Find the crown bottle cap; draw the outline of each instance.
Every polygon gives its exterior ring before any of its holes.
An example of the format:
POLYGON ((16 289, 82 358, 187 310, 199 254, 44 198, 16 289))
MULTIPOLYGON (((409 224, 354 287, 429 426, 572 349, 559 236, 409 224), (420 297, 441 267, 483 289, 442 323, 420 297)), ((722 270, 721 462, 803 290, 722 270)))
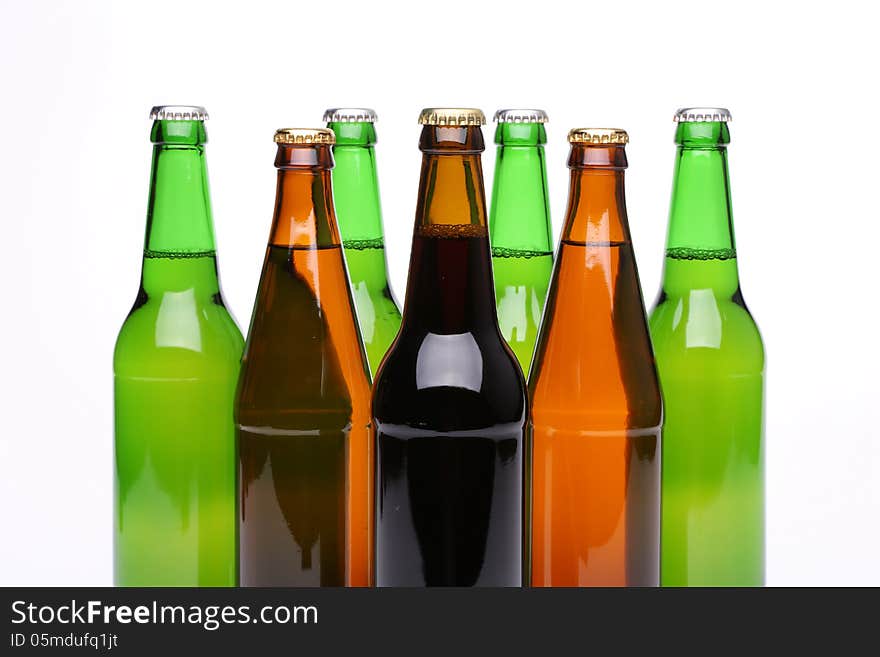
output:
POLYGON ((298 145, 317 145, 322 144, 331 145, 335 145, 335 136, 332 130, 323 128, 285 128, 276 130, 274 137, 275 144, 298 145))
POLYGON ((426 108, 421 111, 418 121, 419 125, 440 126, 481 126, 485 124, 486 120, 485 116, 481 110, 473 108, 426 108))
POLYGON ((373 109, 367 108, 331 108, 324 111, 323 122, 356 123, 374 123, 378 121, 377 113, 373 109))
POLYGON ((496 111, 493 120, 498 123, 534 123, 543 124, 548 122, 548 115, 544 110, 538 109, 501 109, 496 111))
POLYGON ((203 121, 209 119, 208 114, 205 108, 200 106, 174 105, 161 105, 152 107, 150 114, 150 120, 169 120, 192 121, 203 121))
POLYGON ((677 123, 694 122, 719 122, 726 123, 732 121, 732 117, 730 112, 727 108, 713 107, 691 107, 677 109, 673 120, 677 123))
POLYGON ((593 128, 574 128, 568 134, 568 139, 569 143, 574 144, 616 145, 624 145, 628 143, 629 139, 627 132, 621 129, 593 128))

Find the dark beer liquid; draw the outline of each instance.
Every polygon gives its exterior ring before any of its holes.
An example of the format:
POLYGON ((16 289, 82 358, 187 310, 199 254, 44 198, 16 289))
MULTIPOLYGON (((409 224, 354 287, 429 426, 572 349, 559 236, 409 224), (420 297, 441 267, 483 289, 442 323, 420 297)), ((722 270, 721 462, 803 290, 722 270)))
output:
POLYGON ((380 586, 520 586, 522 581, 523 453, 523 424, 526 412, 521 372, 499 333, 495 313, 486 226, 466 225, 424 225, 417 228, 414 241, 404 325, 376 380, 373 410, 378 434, 377 467, 376 584, 380 586))
POLYGON ((240 582, 247 586, 340 586, 345 583, 346 491, 347 446, 352 433, 352 401, 334 341, 333 320, 343 313, 327 305, 348 303, 348 299, 316 295, 316 289, 344 290, 342 247, 269 247, 258 294, 245 365, 253 375, 244 377, 239 394, 240 404, 237 416, 240 466, 240 582))

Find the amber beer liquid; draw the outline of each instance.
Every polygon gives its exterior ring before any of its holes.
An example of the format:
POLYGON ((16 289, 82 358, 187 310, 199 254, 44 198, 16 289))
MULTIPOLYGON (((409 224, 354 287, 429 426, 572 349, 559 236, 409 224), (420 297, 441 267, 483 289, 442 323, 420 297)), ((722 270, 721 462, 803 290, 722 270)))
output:
POLYGON ((380 368, 374 385, 373 412, 377 433, 376 542, 375 578, 378 586, 520 586, 522 581, 524 431, 527 411, 523 377, 519 365, 501 335, 496 316, 480 154, 485 148, 480 126, 486 121, 479 110, 424 110, 420 118, 423 128, 420 143, 423 159, 407 292, 401 330, 380 368))
POLYGON ((274 218, 241 370, 235 416, 238 428, 240 583, 245 586, 369 586, 372 555, 372 432, 369 413, 370 387, 367 362, 356 321, 331 195, 332 131, 287 129, 276 132, 278 180, 274 218))
POLYGON ((624 131, 581 129, 569 133, 571 180, 567 216, 529 381, 532 407, 532 487, 531 580, 532 586, 657 586, 659 580, 660 472, 661 398, 624 203, 625 145, 629 139, 624 131))

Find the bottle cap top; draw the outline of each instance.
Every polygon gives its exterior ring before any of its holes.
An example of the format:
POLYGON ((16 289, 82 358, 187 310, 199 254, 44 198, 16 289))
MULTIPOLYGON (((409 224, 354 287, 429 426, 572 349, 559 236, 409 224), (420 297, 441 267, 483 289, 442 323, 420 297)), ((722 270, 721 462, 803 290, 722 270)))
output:
POLYGON ((331 108, 324 111, 323 122, 361 123, 374 123, 378 121, 377 113, 373 109, 365 108, 331 108))
POLYGON ((574 128, 568 134, 568 140, 570 144, 625 145, 630 141, 627 132, 621 129, 593 128, 574 128))
POLYGON ((498 123, 536 123, 543 124, 548 122, 548 115, 544 110, 538 109, 499 109, 494 116, 494 121, 498 123))
POLYGON ((732 117, 730 112, 727 108, 713 107, 691 107, 689 108, 681 108, 676 111, 674 118, 675 123, 692 122, 721 122, 726 123, 732 121, 732 117))
POLYGON ((331 145, 335 145, 335 136, 332 130, 323 128, 285 128, 276 130, 273 141, 277 144, 298 145, 317 145, 322 144, 331 145))
POLYGON ((421 111, 418 121, 419 125, 442 126, 481 126, 485 124, 486 120, 485 116, 481 110, 472 108, 426 108, 421 111))
POLYGON ((161 105, 152 107, 150 114, 150 120, 170 120, 193 121, 203 121, 209 118, 206 108, 199 106, 173 105, 161 105))

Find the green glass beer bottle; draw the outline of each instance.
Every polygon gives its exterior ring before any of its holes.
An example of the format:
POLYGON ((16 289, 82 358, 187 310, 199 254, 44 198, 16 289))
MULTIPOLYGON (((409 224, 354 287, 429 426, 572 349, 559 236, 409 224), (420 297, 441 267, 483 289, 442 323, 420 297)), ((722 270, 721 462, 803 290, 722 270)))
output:
POLYGON ((323 119, 335 133, 336 143, 334 149, 335 167, 332 173, 333 193, 360 331, 366 349, 373 379, 385 354, 398 332, 401 322, 401 312, 388 280, 381 210, 375 154, 376 133, 374 125, 378 117, 373 110, 362 108, 334 108, 326 110, 323 119))
POLYGON ((545 152, 546 134, 544 126, 548 118, 544 110, 526 109, 506 109, 497 111, 494 118, 497 123, 494 142, 498 145, 489 222, 497 313, 502 333, 518 359, 524 373, 528 375, 552 271, 553 259, 545 152))
POLYGON ((677 151, 662 288, 649 320, 665 403, 664 440, 662 450, 662 479, 661 584, 667 586, 761 586, 764 581, 764 460, 763 423, 764 351, 760 333, 744 302, 739 285, 729 189, 727 154, 729 112, 721 108, 686 108, 675 114, 677 151))
POLYGON ((236 584, 235 443, 232 408, 243 344, 241 333, 224 304, 219 285, 205 157, 205 110, 199 107, 165 106, 152 108, 153 158, 141 283, 137 298, 119 333, 114 354, 115 428, 115 583, 122 586, 231 586, 236 584))

